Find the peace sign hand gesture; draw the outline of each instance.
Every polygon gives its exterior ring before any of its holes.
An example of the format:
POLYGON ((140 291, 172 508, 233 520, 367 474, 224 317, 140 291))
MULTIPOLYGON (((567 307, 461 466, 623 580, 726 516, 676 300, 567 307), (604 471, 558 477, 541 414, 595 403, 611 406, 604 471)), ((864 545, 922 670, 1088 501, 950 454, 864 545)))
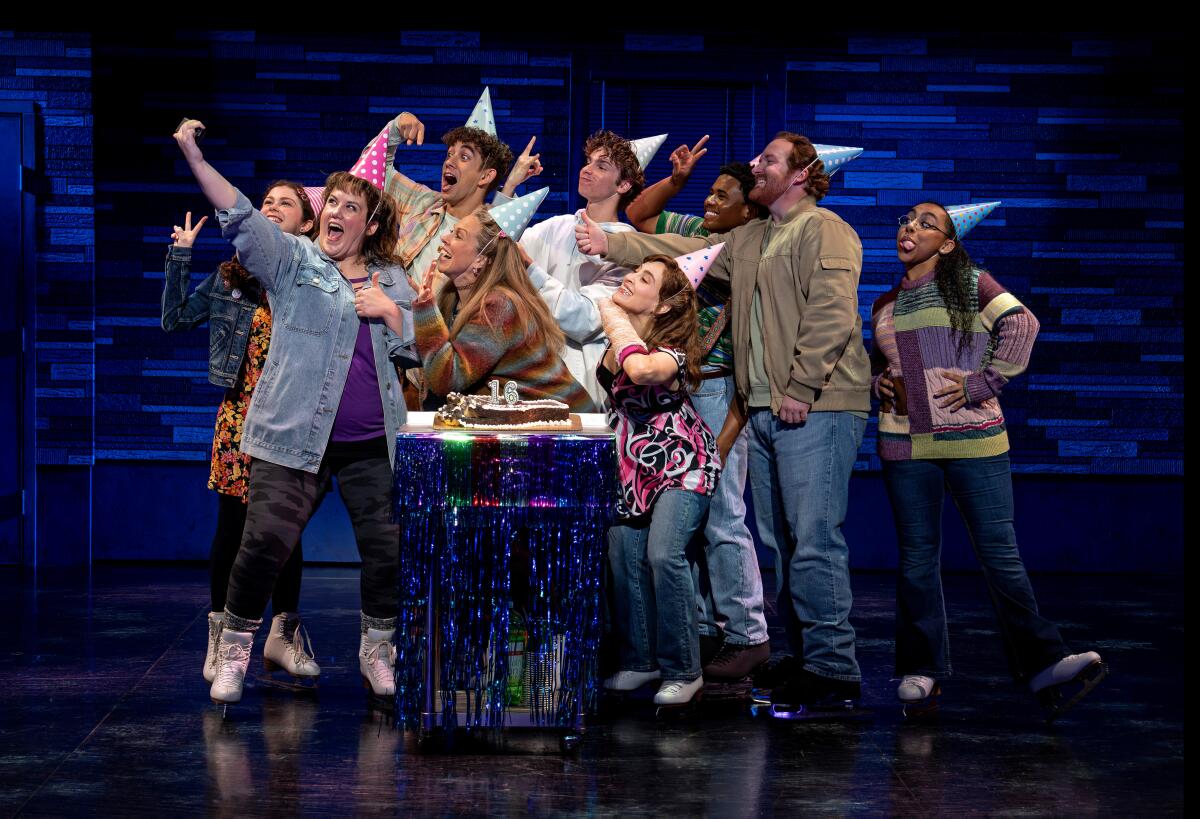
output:
POLYGON ((696 144, 690 148, 685 144, 678 147, 669 156, 672 166, 671 180, 674 184, 681 187, 688 181, 696 163, 707 151, 705 145, 709 139, 709 135, 705 134, 696 144))
POLYGON ((191 248, 197 235, 207 220, 208 216, 203 216, 193 228, 192 223, 192 214, 189 210, 185 217, 185 225, 181 227, 177 225, 173 226, 173 230, 171 237, 176 247, 187 248, 191 248))

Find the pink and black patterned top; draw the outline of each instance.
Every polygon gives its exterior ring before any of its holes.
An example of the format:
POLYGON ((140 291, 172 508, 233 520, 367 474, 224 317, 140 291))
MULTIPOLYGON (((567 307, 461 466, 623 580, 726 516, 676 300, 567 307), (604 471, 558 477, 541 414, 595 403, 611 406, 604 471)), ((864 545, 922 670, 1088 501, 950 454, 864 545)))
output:
POLYGON ((618 514, 625 519, 649 513, 662 490, 681 489, 710 496, 715 489, 721 468, 715 438, 694 408, 686 391, 686 360, 683 352, 672 348, 658 348, 655 352, 667 352, 677 361, 679 388, 674 390, 662 385, 637 385, 622 369, 613 375, 602 362, 597 369, 598 382, 611 398, 610 420, 616 431, 621 495, 618 501, 618 514))

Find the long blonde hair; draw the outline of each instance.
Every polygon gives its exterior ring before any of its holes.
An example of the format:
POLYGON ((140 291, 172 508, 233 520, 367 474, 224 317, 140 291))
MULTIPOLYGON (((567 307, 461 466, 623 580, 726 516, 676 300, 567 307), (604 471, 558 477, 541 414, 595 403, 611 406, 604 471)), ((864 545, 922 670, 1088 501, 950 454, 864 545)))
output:
MULTIPOLYGON (((450 328, 450 338, 454 339, 458 334, 482 309, 487 296, 496 292, 504 295, 512 303, 520 324, 525 327, 532 321, 536 327, 530 343, 540 343, 557 353, 565 342, 565 336, 542 299, 529 280, 527 270, 514 240, 507 235, 501 236, 501 228, 484 206, 473 212, 481 227, 476 239, 476 247, 486 261, 483 269, 457 313, 450 328)), ((452 315, 458 302, 458 291, 452 286, 446 286, 440 295, 438 305, 444 317, 452 315)), ((483 310, 484 320, 492 330, 498 333, 487 310, 483 310)))

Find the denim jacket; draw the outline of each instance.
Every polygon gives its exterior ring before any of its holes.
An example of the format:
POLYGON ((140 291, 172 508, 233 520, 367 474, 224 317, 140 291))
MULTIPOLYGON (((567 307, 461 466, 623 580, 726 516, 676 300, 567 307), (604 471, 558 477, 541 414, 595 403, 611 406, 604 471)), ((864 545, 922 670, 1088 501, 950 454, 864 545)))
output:
POLYGON ((247 347, 253 315, 260 303, 253 295, 228 286, 217 271, 210 274, 189 296, 191 249, 172 245, 168 250, 165 266, 165 282, 161 302, 162 313, 161 324, 165 332, 187 331, 208 321, 209 327, 209 382, 230 389, 236 385, 247 347))
MULTIPOLYGON (((272 306, 273 328, 271 348, 265 369, 256 386, 244 426, 241 449, 253 457, 316 474, 328 443, 350 367, 361 322, 354 309, 354 291, 336 266, 311 240, 283 233, 240 193, 233 208, 216 211, 224 236, 235 244, 241 263, 266 288, 272 306)), ((371 264, 367 271, 380 273, 379 285, 401 309, 404 321, 401 337, 391 332, 380 319, 369 320, 390 459, 394 459, 395 435, 406 419, 406 408, 396 367, 421 366, 416 351, 411 306, 414 293, 400 266, 371 264)))

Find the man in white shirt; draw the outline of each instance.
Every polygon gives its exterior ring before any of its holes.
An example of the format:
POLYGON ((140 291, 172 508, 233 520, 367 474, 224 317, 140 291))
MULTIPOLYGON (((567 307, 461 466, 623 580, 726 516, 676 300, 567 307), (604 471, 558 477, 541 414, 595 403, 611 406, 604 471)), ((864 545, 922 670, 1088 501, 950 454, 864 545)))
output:
POLYGON ((633 227, 618 220, 618 212, 632 202, 645 186, 642 166, 629 141, 609 131, 602 130, 592 135, 583 146, 587 161, 580 171, 577 191, 587 202, 586 207, 574 213, 553 217, 527 229, 522 236, 521 245, 530 258, 530 277, 568 338, 561 355, 572 375, 583 385, 598 407, 606 404, 606 396, 596 379, 596 368, 607 345, 595 301, 612 295, 629 269, 607 262, 599 256, 583 254, 578 248, 575 236, 576 222, 584 220, 596 223, 607 232, 633 231, 633 227))

